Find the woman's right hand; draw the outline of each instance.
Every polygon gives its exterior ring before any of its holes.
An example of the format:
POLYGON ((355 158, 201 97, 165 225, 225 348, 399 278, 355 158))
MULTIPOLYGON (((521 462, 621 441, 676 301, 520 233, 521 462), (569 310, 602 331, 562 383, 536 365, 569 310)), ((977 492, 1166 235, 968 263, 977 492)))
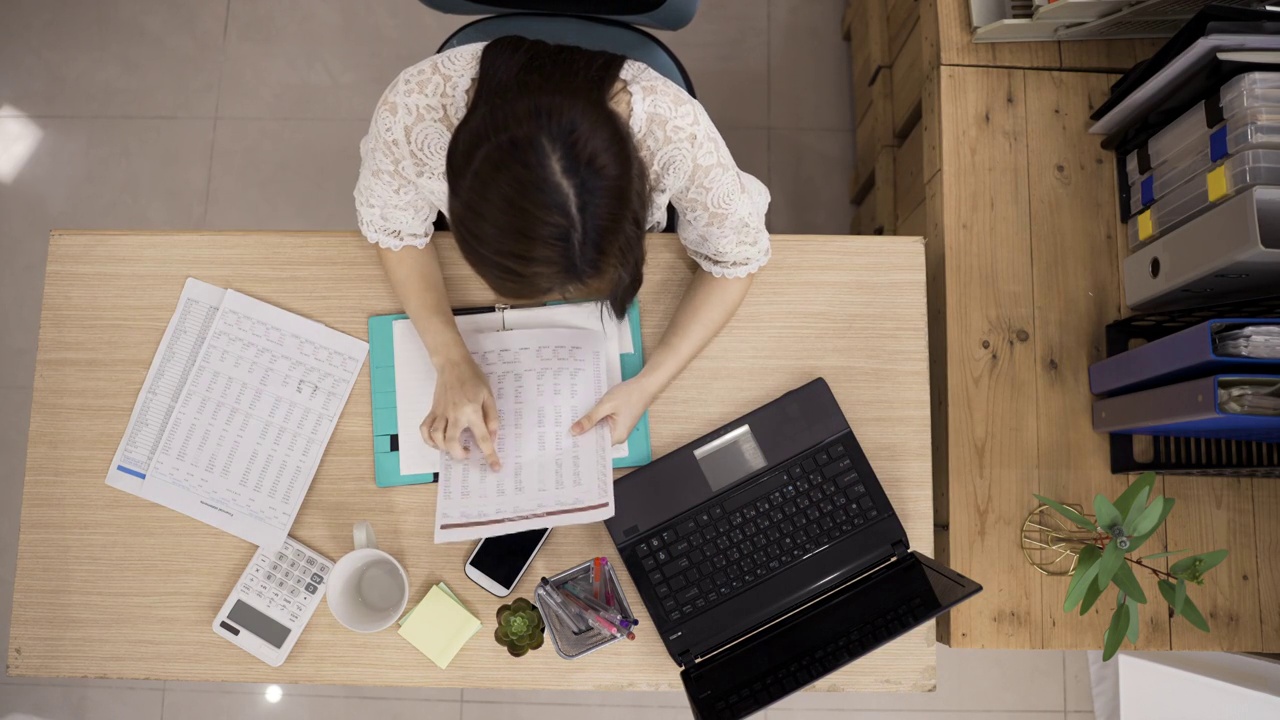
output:
POLYGON ((501 466, 495 446, 498 429, 498 416, 495 400, 486 377, 469 355, 462 355, 458 359, 444 362, 437 369, 437 379, 432 409, 420 426, 421 435, 426 443, 436 449, 449 452, 452 457, 461 460, 469 455, 469 448, 463 446, 460 437, 463 431, 469 429, 492 470, 499 470, 501 466))

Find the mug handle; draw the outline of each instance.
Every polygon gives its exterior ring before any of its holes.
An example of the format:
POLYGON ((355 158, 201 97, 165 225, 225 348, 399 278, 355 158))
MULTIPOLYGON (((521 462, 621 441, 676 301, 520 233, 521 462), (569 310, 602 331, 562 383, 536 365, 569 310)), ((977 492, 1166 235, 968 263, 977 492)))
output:
POLYGON ((376 539, 371 524, 367 521, 359 521, 354 524, 353 531, 353 541, 355 549, 377 548, 376 539))

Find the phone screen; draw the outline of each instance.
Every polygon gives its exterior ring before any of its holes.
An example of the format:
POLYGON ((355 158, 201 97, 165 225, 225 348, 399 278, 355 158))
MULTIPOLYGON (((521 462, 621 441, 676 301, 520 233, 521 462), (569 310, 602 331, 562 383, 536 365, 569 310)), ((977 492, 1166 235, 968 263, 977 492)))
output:
POLYGON ((504 588, 511 588, 547 533, 550 529, 539 529, 484 539, 478 547, 469 564, 504 588))

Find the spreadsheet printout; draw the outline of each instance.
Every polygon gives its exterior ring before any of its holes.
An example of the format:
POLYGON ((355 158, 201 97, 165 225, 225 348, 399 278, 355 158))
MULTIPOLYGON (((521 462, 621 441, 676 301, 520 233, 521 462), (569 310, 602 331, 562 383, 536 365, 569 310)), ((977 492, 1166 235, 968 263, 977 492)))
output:
POLYGON ((439 479, 435 536, 436 543, 470 540, 534 529, 599 521, 613 516, 614 502, 609 429, 605 422, 579 436, 570 435, 569 427, 590 410, 607 389, 606 356, 611 350, 602 332, 586 330, 540 329, 484 333, 464 337, 473 358, 489 379, 499 414, 497 447, 502 469, 493 472, 472 440, 470 456, 458 461, 444 453, 439 479))
POLYGON ((225 290, 193 278, 188 278, 164 333, 137 399, 123 437, 111 464, 106 481, 108 485, 138 495, 173 410, 223 301, 225 290))
POLYGON ((284 541, 367 354, 367 343, 232 290, 227 293, 178 397, 139 492, 141 496, 236 535, 259 546, 276 547, 284 541))
MULTIPOLYGON (((399 434, 399 460, 401 474, 436 473, 440 471, 441 453, 424 442, 418 428, 432 408, 437 373, 412 321, 403 319, 392 323, 395 376, 397 424, 402 430, 399 434)), ((454 317, 460 333, 465 337, 478 333, 516 330, 557 328, 593 330, 603 334, 611 350, 606 359, 606 377, 608 388, 622 382, 620 353, 634 352, 629 323, 624 315, 623 320, 606 319, 607 311, 601 303, 591 302, 508 309, 500 312, 461 315, 454 317)), ((629 441, 625 440, 611 449, 611 458, 625 458, 630 454, 629 441)))

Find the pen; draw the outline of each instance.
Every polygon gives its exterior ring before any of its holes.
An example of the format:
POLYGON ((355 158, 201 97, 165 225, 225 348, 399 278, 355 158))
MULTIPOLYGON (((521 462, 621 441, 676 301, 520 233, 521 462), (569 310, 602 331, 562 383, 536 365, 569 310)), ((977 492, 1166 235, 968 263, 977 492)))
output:
POLYGON ((614 637, 635 640, 634 632, 626 628, 620 628, 601 615, 596 613, 586 602, 572 594, 567 593, 563 596, 571 603, 577 605, 582 609, 587 620, 593 627, 614 637))
POLYGON ((607 558, 601 558, 602 572, 604 576, 604 590, 605 596, 604 601, 606 606, 612 609, 617 607, 612 587, 613 583, 610 580, 609 563, 607 558))
MULTIPOLYGON (((611 606, 617 613, 621 614, 623 608, 619 600, 622 595, 622 591, 615 573, 610 572, 607 576, 609 583, 609 592, 610 596, 613 601, 611 606)), ((627 617, 633 627, 639 624, 639 621, 633 617, 627 617)))
POLYGON ((595 601, 586 593, 568 583, 560 587, 562 591, 570 595, 572 599, 577 601, 613 624, 628 630, 637 624, 634 620, 626 618, 595 601))
POLYGON ((592 573, 592 595, 597 600, 602 600, 604 596, 602 588, 602 571, 603 567, 602 562, 603 558, 598 557, 593 560, 592 573))
MULTIPOLYGON (((586 578, 576 578, 565 583, 561 588, 567 588, 575 596, 591 605, 598 611, 607 613, 624 621, 631 627, 638 626, 639 622, 636 618, 622 615, 619 607, 606 607, 602 604, 594 601, 591 597, 590 589, 577 582, 586 578)), ((621 592, 616 583, 616 577, 609 582, 611 586, 621 592)))
POLYGON ((582 624, 585 619, 576 607, 572 608, 566 605, 560 594, 551 585, 547 578, 543 577, 540 584, 544 589, 548 602, 554 611, 558 612, 561 616, 571 627, 575 634, 583 632, 588 628, 582 624))

